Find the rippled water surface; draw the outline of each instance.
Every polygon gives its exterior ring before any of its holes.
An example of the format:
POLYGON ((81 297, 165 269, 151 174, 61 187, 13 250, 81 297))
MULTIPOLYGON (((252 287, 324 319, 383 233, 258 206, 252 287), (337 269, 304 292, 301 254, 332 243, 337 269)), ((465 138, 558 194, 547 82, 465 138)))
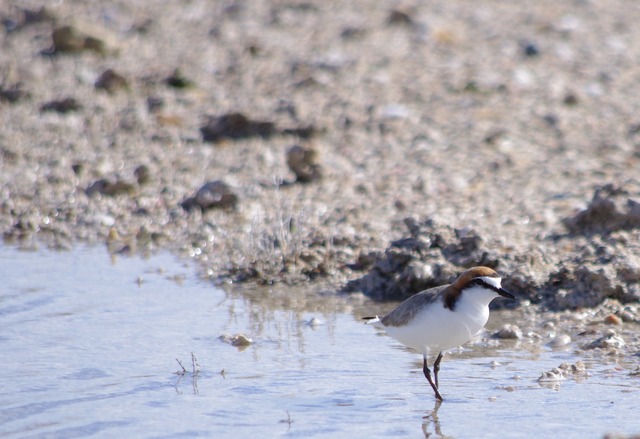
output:
MULTIPOLYGON (((225 292, 198 278, 196 268, 165 254, 149 258, 109 256, 104 248, 79 247, 70 252, 24 251, 0 246, 0 437, 231 437, 419 437, 443 435, 457 437, 602 437, 606 432, 640 433, 640 379, 610 360, 588 362, 589 377, 580 380, 568 379, 555 386, 540 386, 536 380, 543 371, 577 359, 571 346, 562 351, 523 342, 477 343, 444 358, 440 377, 445 402, 437 408, 431 391, 420 371, 420 356, 405 351, 394 341, 360 322, 362 313, 379 311, 382 306, 329 295, 321 296, 300 290, 225 292), (243 334, 254 340, 248 347, 236 347, 219 337, 243 334)), ((491 326, 514 317, 507 311, 492 314, 491 326)))

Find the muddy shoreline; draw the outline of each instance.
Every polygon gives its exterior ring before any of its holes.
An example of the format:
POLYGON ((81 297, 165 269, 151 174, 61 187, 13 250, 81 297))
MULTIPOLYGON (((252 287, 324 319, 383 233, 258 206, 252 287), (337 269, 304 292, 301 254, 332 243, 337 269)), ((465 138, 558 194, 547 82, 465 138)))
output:
POLYGON ((218 283, 299 284, 344 291, 360 291, 374 298, 398 300, 421 289, 446 282, 467 266, 482 264, 496 268, 522 300, 552 310, 573 310, 619 302, 612 314, 637 323, 638 312, 624 308, 640 299, 640 121, 636 112, 635 61, 640 55, 639 6, 617 1, 564 5, 542 0, 526 10, 492 0, 472 9, 458 0, 436 7, 411 2, 398 4, 282 2, 263 2, 252 7, 241 2, 146 2, 144 6, 112 1, 98 5, 88 2, 61 3, 43 8, 36 2, 3 6, 0 69, 0 228, 6 243, 67 248, 80 241, 106 244, 112 253, 143 253, 166 248, 200 260, 205 274, 218 283))

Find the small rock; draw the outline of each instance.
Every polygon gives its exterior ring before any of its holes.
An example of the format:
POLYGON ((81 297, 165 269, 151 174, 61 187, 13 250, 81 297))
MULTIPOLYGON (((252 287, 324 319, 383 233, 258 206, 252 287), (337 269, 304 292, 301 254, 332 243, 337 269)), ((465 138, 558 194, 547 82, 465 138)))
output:
POLYGON ((554 321, 548 320, 550 321, 545 321, 542 325, 543 328, 546 329, 552 329, 556 328, 556 324, 554 321))
POLYGON ((147 184, 150 180, 150 172, 149 168, 145 165, 139 165, 134 171, 134 175, 139 185, 147 184))
POLYGON ((165 80, 166 84, 172 87, 182 89, 191 87, 194 85, 192 81, 186 78, 182 73, 180 69, 176 68, 171 76, 170 76, 165 80))
POLYGON ((362 37, 366 34, 366 30, 359 27, 348 26, 344 28, 343 28, 341 32, 340 31, 340 36, 342 39, 349 40, 356 39, 362 37))
POLYGON ((165 106, 165 102, 163 98, 155 96, 151 96, 147 98, 147 107, 149 111, 150 112, 155 113, 153 112, 158 112, 160 110, 165 106))
POLYGON ((190 210, 195 207, 198 207, 203 210, 214 208, 234 208, 237 204, 238 198, 227 184, 220 180, 206 182, 196 193, 194 197, 191 197, 182 202, 183 209, 190 210))
POLYGON ((73 111, 77 111, 82 108, 81 104, 74 98, 63 98, 65 99, 51 101, 44 104, 40 107, 40 111, 44 112, 49 111, 53 111, 65 114, 73 111))
POLYGON ((578 361, 574 364, 564 363, 560 365, 560 369, 564 371, 565 371, 566 374, 575 375, 584 375, 586 372, 586 368, 585 364, 581 361, 578 361))
POLYGON ((623 322, 634 322, 638 321, 638 319, 634 313, 629 310, 624 310, 622 311, 620 316, 623 322))
POLYGON ((556 348, 563 347, 571 343, 571 337, 567 334, 557 334, 549 344, 552 347, 556 348))
POLYGON ((15 164, 18 160, 19 159, 19 155, 15 150, 4 147, 0 147, 0 159, 7 163, 15 164))
POLYGON ((399 104, 390 104, 384 106, 381 111, 381 118, 385 120, 402 119, 407 119, 411 115, 410 111, 406 106, 399 104))
POLYGON ((533 57, 538 56, 540 52, 536 44, 531 42, 525 42, 521 43, 522 50, 524 55, 528 57, 533 57))
POLYGON ((569 92, 564 96, 563 101, 563 103, 568 106, 573 106, 577 105, 579 101, 577 96, 575 93, 569 92))
POLYGON ((539 383, 543 383, 552 382, 563 380, 565 379, 561 372, 558 368, 551 369, 553 370, 543 372, 537 380, 539 383))
POLYGON ((309 139, 313 137, 318 133, 318 129, 312 125, 308 125, 304 126, 285 128, 281 130, 281 134, 288 135, 296 136, 302 139, 309 139))
POLYGON ((626 343, 613 329, 609 329, 603 336, 597 339, 585 347, 585 349, 597 349, 595 348, 606 349, 614 348, 618 349, 624 347, 626 343))
POLYGON ((82 34, 74 26, 62 26, 54 29, 52 33, 53 47, 53 52, 66 53, 76 53, 85 50, 91 50, 101 54, 106 53, 106 45, 103 40, 96 37, 82 34))
POLYGON ((492 335, 494 338, 503 339, 522 339, 523 335, 521 330, 518 326, 510 324, 505 324, 501 329, 492 335))
POLYGON ((233 346, 238 347, 246 347, 253 344, 253 340, 249 337, 243 334, 239 334, 231 335, 224 334, 219 337, 220 340, 233 346))
POLYGON ((51 10, 44 6, 37 9, 31 10, 23 9, 23 25, 33 24, 47 22, 55 22, 56 18, 51 10))
POLYGON ((64 26, 53 29, 52 36, 54 51, 59 52, 81 52, 84 48, 84 37, 80 36, 75 28, 71 26, 64 26))
POLYGON ((98 89, 102 89, 112 94, 121 89, 126 89, 128 86, 126 79, 121 75, 111 69, 107 69, 107 70, 103 72, 95 83, 95 87, 98 89))
POLYGON ((403 11, 398 9, 394 9, 389 12, 387 19, 387 24, 392 25, 413 25, 413 20, 409 12, 403 11))
POLYGON ((484 142, 492 145, 497 143, 498 140, 503 137, 507 134, 507 131, 503 128, 495 128, 491 130, 485 135, 485 136, 483 140, 484 142))
POLYGON ((103 40, 92 36, 87 36, 84 41, 84 47, 86 50, 90 50, 100 54, 104 54, 107 52, 106 45, 103 40))
POLYGON ((114 196, 124 194, 131 194, 135 192, 135 187, 133 184, 120 180, 99 179, 90 185, 85 191, 88 196, 92 196, 96 194, 101 194, 110 196, 114 196))
POLYGON ((225 139, 240 139, 254 137, 258 137, 269 138, 276 133, 275 123, 266 121, 251 120, 241 113, 229 113, 224 115, 216 117, 210 117, 205 125, 200 128, 204 141, 211 142, 219 142, 225 139))
POLYGON ((563 380, 569 377, 573 377, 586 376, 586 369, 585 365, 582 361, 578 361, 574 364, 566 363, 562 363, 559 367, 543 372, 537 381, 541 383, 555 382, 563 380))
POLYGON ((102 226, 111 227, 115 225, 116 219, 111 215, 106 214, 102 213, 96 213, 95 215, 89 216, 86 219, 88 223, 98 224, 102 226))
POLYGON ((286 156, 287 164, 296 176, 296 181, 306 183, 320 179, 322 174, 320 166, 317 162, 318 155, 317 150, 310 148, 304 148, 296 144, 287 151, 286 156))
POLYGON ((623 323, 621 318, 614 314, 611 314, 606 317, 605 317, 604 321, 606 324, 615 325, 619 325, 623 323))
POLYGON ((72 169, 75 175, 79 176, 80 175, 84 172, 85 166, 85 164, 81 162, 77 162, 73 164, 72 165, 72 169))
POLYGON ((232 337, 231 342, 232 345, 238 347, 251 345, 254 341, 252 339, 243 334, 239 334, 232 337))
POLYGON ((5 101, 5 102, 14 103, 21 99, 26 98, 29 94, 22 88, 22 84, 18 83, 10 86, 6 88, 4 84, 0 84, 0 102, 5 101))

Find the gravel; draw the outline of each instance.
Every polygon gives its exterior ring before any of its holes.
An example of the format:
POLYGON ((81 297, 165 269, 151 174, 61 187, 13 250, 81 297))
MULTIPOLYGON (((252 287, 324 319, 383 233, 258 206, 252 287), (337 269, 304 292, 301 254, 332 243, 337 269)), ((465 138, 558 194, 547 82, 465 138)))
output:
POLYGON ((79 241, 103 243, 114 253, 144 253, 166 248, 200 260, 204 272, 217 282, 311 283, 386 299, 400 299, 423 288, 448 281, 467 266, 482 264, 496 268, 522 302, 557 310, 597 307, 611 299, 620 305, 611 312, 627 323, 638 318, 624 306, 640 300, 640 125, 636 68, 640 53, 640 4, 619 0, 562 3, 545 0, 526 6, 490 0, 470 8, 467 2, 455 0, 435 5, 424 3, 266 1, 262 3, 152 0, 145 2, 60 2, 41 8, 35 2, 1 3, 0 112, 0 228, 6 243, 30 247, 41 244, 64 249, 79 241))

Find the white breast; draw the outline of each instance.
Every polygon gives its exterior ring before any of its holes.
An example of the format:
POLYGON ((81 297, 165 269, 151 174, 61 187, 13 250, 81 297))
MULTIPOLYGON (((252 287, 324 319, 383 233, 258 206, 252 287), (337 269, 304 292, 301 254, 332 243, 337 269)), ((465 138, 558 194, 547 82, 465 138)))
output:
MULTIPOLYGON (((488 320, 489 314, 488 304, 497 296, 496 292, 477 286, 464 290, 457 302, 453 311, 445 307, 441 301, 433 303, 415 316, 413 320, 406 325, 397 327, 385 327, 387 333, 405 345, 423 353, 444 351, 461 345, 473 338, 484 326, 488 320)), ((493 280, 492 285, 496 284, 494 278, 487 278, 493 280)))

